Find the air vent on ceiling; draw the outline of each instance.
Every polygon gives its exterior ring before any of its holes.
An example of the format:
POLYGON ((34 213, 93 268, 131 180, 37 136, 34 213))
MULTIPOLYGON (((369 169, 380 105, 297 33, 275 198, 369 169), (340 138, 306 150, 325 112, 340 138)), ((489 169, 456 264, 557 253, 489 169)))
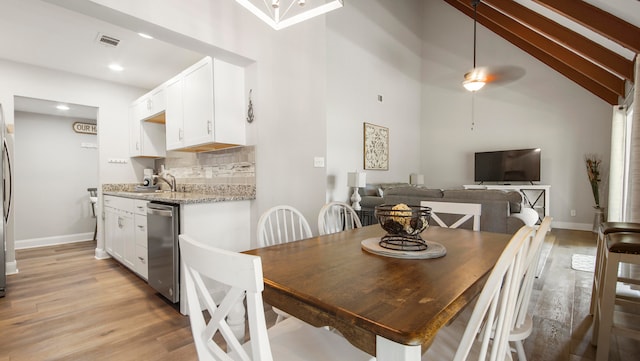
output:
POLYGON ((120 41, 120 40, 114 37, 98 33, 97 41, 101 44, 106 46, 117 47, 120 41))

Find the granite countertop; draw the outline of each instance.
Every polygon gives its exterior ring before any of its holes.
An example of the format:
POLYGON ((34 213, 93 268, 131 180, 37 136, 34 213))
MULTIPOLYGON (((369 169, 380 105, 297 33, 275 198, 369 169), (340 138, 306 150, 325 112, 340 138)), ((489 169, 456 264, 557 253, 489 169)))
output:
POLYGON ((141 192, 111 191, 103 192, 104 195, 110 195, 143 200, 182 204, 210 203, 230 201, 249 200, 255 199, 255 196, 241 195, 220 195, 189 192, 169 192, 165 191, 153 193, 141 192))
POLYGON ((251 200, 255 199, 255 186, 223 186, 212 188, 181 186, 177 192, 171 192, 167 190, 152 192, 138 192, 134 191, 136 185, 126 184, 108 184, 103 186, 103 195, 119 196, 128 198, 179 204, 186 204, 209 203, 232 201, 251 200))

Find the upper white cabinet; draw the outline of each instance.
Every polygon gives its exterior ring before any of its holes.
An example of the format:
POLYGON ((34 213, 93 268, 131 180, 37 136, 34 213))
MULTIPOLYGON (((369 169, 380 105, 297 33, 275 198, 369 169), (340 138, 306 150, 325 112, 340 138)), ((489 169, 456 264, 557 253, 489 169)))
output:
POLYGON ((183 103, 182 96, 183 92, 182 88, 183 80, 179 77, 171 80, 167 85, 167 107, 165 115, 166 137, 166 146, 168 150, 179 149, 184 145, 183 116, 183 103))
POLYGON ((167 150, 208 150, 246 144, 246 136, 244 118, 245 105, 244 98, 244 68, 206 57, 183 72, 178 76, 167 83, 166 120, 166 144, 167 150))
POLYGON ((133 157, 166 157, 165 130, 166 91, 164 85, 155 89, 133 102, 130 108, 130 129, 131 133, 130 140, 130 155, 133 157))

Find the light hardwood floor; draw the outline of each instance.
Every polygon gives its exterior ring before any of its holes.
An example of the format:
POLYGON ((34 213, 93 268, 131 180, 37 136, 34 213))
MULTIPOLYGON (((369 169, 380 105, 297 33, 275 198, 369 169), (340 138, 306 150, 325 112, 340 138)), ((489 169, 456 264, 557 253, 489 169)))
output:
MULTIPOLYGON (((197 360, 187 318, 161 299, 145 282, 113 260, 98 260, 94 259, 95 242, 83 242, 75 244, 17 251, 20 273, 8 277, 7 297, 0 298, 0 360, 197 360)), ((589 343, 591 318, 588 314, 591 288, 592 273, 571 270, 571 257, 572 253, 595 254, 595 237, 592 233, 553 229, 556 240, 541 276, 536 282, 531 306, 535 313, 535 331, 525 343, 525 348, 530 361, 565 361, 594 360, 595 350, 589 343)), ((637 360, 640 353, 640 342, 622 339, 614 339, 610 360, 637 360)), ((267 321, 273 323, 274 313, 268 310, 267 321)))

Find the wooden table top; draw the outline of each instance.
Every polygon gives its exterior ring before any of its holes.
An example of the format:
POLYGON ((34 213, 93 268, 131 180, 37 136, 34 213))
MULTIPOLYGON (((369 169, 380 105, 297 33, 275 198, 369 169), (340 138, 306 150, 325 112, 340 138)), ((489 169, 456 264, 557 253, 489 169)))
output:
POLYGON ((423 239, 438 242, 446 247, 448 255, 437 259, 399 259, 372 254, 362 249, 360 242, 365 239, 385 235, 378 224, 357 229, 244 252, 260 256, 262 260, 265 288, 263 295, 265 302, 313 325, 335 327, 354 345, 375 356, 375 337, 378 335, 404 345, 422 345, 423 350, 429 346, 438 330, 455 317, 481 290, 485 280, 511 236, 503 234, 434 227, 429 227, 422 235, 423 239))

